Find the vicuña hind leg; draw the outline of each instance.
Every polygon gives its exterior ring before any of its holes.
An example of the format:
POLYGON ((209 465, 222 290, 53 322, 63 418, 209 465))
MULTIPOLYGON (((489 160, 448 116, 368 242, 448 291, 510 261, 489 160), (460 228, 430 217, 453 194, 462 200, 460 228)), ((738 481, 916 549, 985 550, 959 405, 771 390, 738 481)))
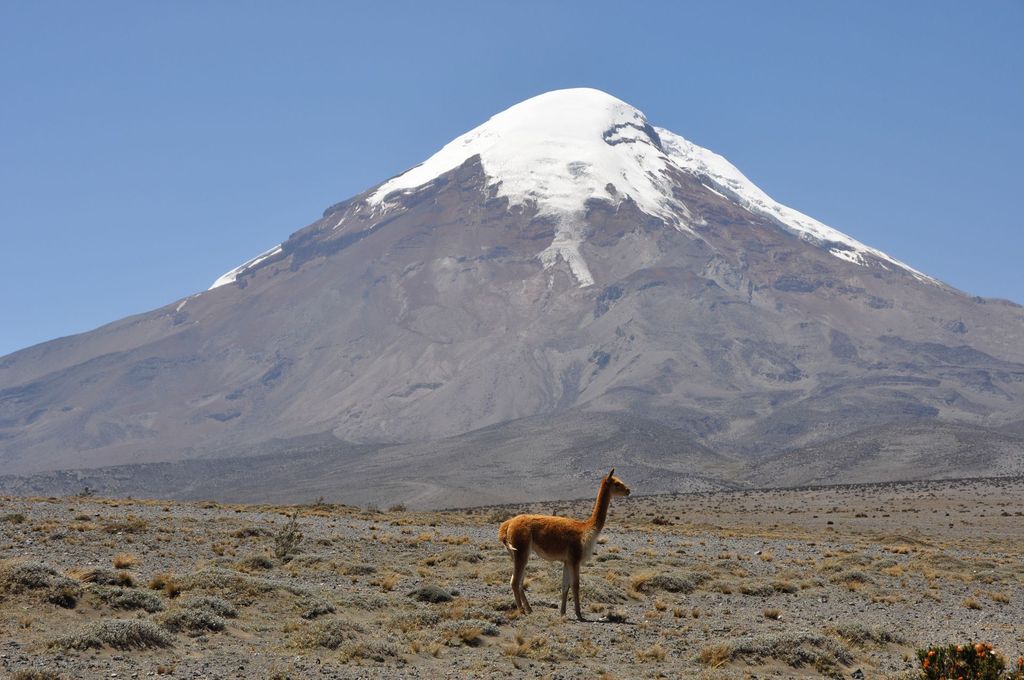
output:
POLYGON ((529 558, 529 554, 527 550, 517 550, 513 556, 514 562, 514 569, 511 583, 517 605, 522 613, 527 614, 531 613, 532 609, 529 604, 523 586, 523 582, 525 575, 525 569, 529 558))
POLYGON ((568 562, 563 563, 560 613, 564 616, 566 612, 568 592, 570 587, 571 579, 571 569, 568 562))

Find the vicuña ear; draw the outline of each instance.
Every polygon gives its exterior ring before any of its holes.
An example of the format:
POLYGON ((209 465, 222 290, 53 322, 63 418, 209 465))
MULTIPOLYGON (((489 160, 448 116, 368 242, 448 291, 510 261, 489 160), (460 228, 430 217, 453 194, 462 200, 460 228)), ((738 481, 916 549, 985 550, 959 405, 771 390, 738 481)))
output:
POLYGON ((615 470, 613 467, 608 475, 608 478, 611 479, 614 475, 615 470))

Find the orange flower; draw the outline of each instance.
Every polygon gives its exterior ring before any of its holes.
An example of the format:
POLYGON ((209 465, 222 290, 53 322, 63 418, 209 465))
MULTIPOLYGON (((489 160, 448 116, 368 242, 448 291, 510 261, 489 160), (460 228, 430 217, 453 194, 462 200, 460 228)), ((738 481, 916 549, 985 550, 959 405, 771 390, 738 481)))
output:
POLYGON ((984 655, 985 651, 985 648, 983 644, 979 642, 974 646, 975 652, 979 655, 984 655))

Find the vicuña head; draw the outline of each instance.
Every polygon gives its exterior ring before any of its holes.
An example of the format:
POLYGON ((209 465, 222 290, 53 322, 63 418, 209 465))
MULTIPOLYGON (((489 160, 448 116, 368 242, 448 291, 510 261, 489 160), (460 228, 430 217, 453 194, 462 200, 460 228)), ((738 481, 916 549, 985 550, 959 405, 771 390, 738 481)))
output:
POLYGON ((548 561, 559 561, 563 563, 563 572, 561 596, 561 614, 565 615, 568 589, 572 586, 576 617, 581 621, 585 620, 582 615, 579 592, 580 566, 592 553, 598 537, 604 527, 610 502, 612 496, 629 496, 630 488, 614 475, 614 468, 602 480, 592 514, 586 521, 547 515, 519 515, 502 523, 499 529, 499 537, 513 560, 513 574, 510 582, 518 609, 526 615, 532 611, 523 588, 524 574, 531 552, 548 561))

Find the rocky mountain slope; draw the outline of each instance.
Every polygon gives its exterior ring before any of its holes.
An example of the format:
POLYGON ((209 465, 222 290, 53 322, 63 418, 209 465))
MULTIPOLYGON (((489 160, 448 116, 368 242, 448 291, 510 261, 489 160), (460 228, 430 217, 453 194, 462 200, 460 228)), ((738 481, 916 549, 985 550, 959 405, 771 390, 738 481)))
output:
MULTIPOLYGON (((640 419, 728 459, 764 457, 818 444, 885 423, 932 422, 966 424, 987 432, 1024 420, 1024 309, 1011 302, 970 297, 766 196, 725 159, 649 122, 638 110, 602 92, 583 89, 552 92, 521 103, 450 143, 420 166, 325 211, 322 218, 217 280, 210 290, 87 333, 37 345, 0 359, 0 464, 7 475, 276 453, 275 443, 324 432, 343 443, 332 451, 346 465, 355 444, 408 453, 382 476, 360 471, 349 481, 357 488, 444 470, 445 488, 491 484, 487 474, 440 467, 452 438, 494 427, 516 447, 492 441, 458 459, 491 470, 510 464, 508 487, 552 471, 527 454, 518 468, 523 418, 640 419)), ((730 467, 704 457, 687 471, 733 483, 730 467)), ((606 461, 582 451, 569 468, 590 471, 606 461)), ((674 470, 671 449, 654 466, 674 470)))

